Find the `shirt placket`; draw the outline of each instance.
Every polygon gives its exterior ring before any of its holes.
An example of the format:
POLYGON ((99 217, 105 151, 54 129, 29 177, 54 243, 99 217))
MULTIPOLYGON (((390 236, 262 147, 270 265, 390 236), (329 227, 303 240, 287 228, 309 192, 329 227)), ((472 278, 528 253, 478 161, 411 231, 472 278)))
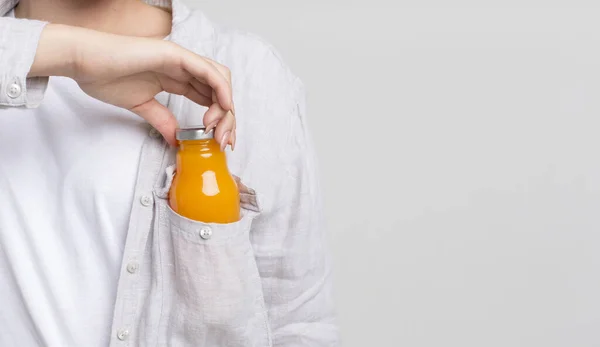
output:
POLYGON ((154 212, 153 207, 154 203, 153 190, 161 169, 166 147, 165 142, 161 139, 161 135, 152 127, 141 151, 138 173, 126 242, 123 257, 116 298, 111 333, 111 346, 120 347, 134 345, 130 342, 135 340, 136 328, 135 324, 139 306, 140 295, 145 289, 140 275, 141 267, 144 263, 145 249, 148 237, 151 231, 154 212))
MULTIPOLYGON (((151 263, 145 259, 146 244, 153 227, 154 205, 154 188, 160 187, 160 177, 168 165, 169 155, 167 150, 168 146, 162 138, 161 134, 152 127, 141 151, 138 175, 125 248, 122 263, 116 298, 111 331, 110 347, 121 347, 138 346, 140 338, 136 324, 140 311, 139 307, 141 298, 149 289, 149 283, 142 278, 152 270, 143 268, 151 263)), ((172 6, 173 26, 179 23, 188 16, 189 12, 178 0, 172 0, 172 6)), ((184 97, 169 94, 167 106, 173 115, 183 115, 184 97)), ((173 29, 169 40, 185 47, 186 35, 173 29)))

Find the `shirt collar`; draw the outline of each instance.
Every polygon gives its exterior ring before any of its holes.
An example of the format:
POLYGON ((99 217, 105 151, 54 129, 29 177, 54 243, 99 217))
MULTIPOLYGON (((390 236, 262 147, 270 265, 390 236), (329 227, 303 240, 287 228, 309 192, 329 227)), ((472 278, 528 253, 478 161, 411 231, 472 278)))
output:
POLYGON ((17 5, 18 1, 19 0, 0 0, 0 17, 3 17, 11 10, 17 5))

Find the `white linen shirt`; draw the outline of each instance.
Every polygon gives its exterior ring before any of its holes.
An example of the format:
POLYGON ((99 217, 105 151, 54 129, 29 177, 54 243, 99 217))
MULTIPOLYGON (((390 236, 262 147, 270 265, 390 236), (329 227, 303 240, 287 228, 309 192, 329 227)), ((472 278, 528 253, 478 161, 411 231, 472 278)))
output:
MULTIPOLYGON (((228 154, 229 169, 242 179, 241 192, 242 220, 231 224, 208 224, 189 220, 171 211, 166 200, 175 152, 150 127, 142 147, 118 285, 111 330, 106 332, 110 346, 188 346, 225 347, 247 346, 266 347, 310 347, 337 346, 338 338, 334 319, 329 257, 325 247, 322 210, 314 154, 307 131, 303 87, 270 46, 254 36, 217 27, 198 11, 191 11, 178 1, 162 1, 148 3, 173 9, 173 24, 170 40, 199 54, 218 61, 232 69, 238 136, 236 151, 228 154)), ((0 123, 3 107, 37 107, 43 100, 48 78, 27 78, 44 23, 22 19, 0 18, 0 123)), ((183 125, 206 110, 180 96, 169 95, 167 105, 183 125)), ((0 0, 0 17, 4 15, 17 4, 15 0, 0 0)), ((29 332, 34 335, 39 346, 60 344, 46 343, 38 328, 29 332)), ((0 311, 1 319, 10 319, 10 312, 0 311)))

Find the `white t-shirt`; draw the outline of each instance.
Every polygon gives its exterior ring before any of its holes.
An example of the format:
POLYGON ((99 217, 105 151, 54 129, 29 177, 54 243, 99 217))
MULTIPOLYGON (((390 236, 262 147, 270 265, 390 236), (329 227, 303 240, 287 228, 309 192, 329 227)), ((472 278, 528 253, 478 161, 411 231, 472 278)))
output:
MULTIPOLYGON (((12 332, 11 336, 62 336, 51 340, 76 341, 78 346, 97 346, 99 341, 108 341, 120 268, 142 144, 149 134, 150 127, 145 121, 128 111, 95 100, 83 93, 74 81, 66 78, 52 77, 43 103, 38 109, 15 108, 0 108, 0 277, 10 280, 0 280, 0 308, 0 329, 12 332), (46 330, 39 334, 30 334, 35 329, 46 330)), ((32 344, 47 345, 42 341, 20 341, 18 345, 27 346, 32 344)), ((164 104, 166 95, 161 95, 164 104)))

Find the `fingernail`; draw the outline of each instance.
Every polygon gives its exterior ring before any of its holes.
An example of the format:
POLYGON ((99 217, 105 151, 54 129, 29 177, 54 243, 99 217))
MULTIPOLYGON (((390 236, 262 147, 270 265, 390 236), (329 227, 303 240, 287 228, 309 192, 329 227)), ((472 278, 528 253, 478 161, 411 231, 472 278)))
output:
POLYGON ((236 138, 236 132, 234 129, 232 135, 232 139, 231 148, 233 152, 235 148, 236 138))
POLYGON ((233 101, 232 99, 232 107, 231 111, 234 116, 236 115, 235 106, 234 102, 233 101))
POLYGON ((223 136, 221 140, 221 151, 224 151, 226 146, 227 146, 229 140, 230 134, 231 136, 231 131, 227 131, 223 136))
POLYGON ((215 128, 218 122, 219 121, 214 122, 205 127, 205 133, 209 133, 213 128, 215 128))

